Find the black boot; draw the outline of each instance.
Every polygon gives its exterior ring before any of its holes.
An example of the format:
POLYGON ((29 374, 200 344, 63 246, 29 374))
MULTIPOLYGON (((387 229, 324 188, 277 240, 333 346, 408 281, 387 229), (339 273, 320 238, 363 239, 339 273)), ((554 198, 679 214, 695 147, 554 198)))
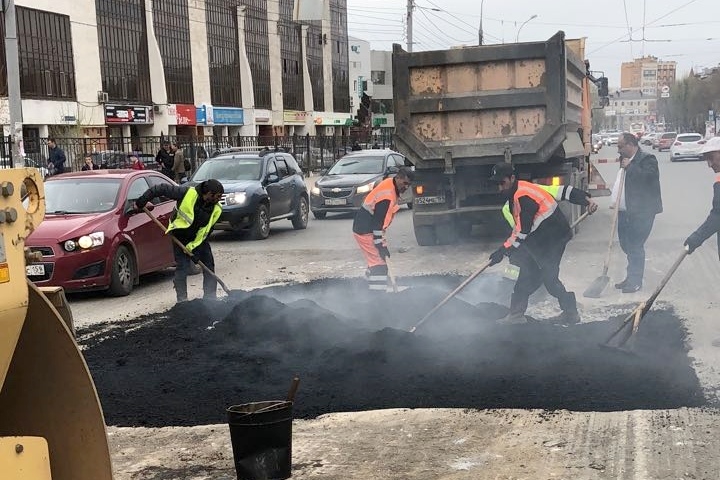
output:
POLYGON ((528 299, 521 299, 514 292, 511 297, 511 301, 510 310, 507 316, 497 321, 498 324, 507 325, 528 323, 528 320, 525 314, 528 304, 528 299))
POLYGON ((576 295, 572 292, 567 292, 567 294, 559 299, 560 306, 562 310, 561 314, 550 319, 549 322, 554 324, 571 325, 582 322, 577 308, 576 295))

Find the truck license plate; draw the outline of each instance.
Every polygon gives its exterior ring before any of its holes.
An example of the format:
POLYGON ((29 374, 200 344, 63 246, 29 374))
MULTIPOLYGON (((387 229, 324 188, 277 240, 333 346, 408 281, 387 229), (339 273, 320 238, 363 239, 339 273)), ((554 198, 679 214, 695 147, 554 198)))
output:
POLYGON ((432 204, 440 204, 445 203, 445 196, 423 196, 421 197, 415 197, 414 201, 417 204, 425 205, 432 204))
POLYGON ((325 199, 325 204, 328 205, 338 206, 339 205, 346 205, 347 201, 346 199, 342 198, 340 199, 325 199))
POLYGON ((45 274, 45 266, 41 264, 37 265, 27 265, 26 268, 26 274, 29 276, 44 276, 45 274))

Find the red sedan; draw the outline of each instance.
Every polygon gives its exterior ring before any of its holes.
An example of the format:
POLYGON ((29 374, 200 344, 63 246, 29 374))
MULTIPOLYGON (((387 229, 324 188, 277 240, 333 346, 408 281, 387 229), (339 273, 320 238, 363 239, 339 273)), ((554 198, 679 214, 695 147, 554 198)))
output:
MULTIPOLYGON (((140 275, 164 269, 174 265, 171 240, 145 214, 130 211, 133 202, 152 185, 172 182, 158 172, 146 170, 97 170, 63 174, 48 178, 45 183, 46 217, 26 241, 26 246, 42 255, 42 261, 27 265, 27 277, 39 286, 61 286, 67 291, 107 290, 111 296, 127 296, 139 282, 140 275)), ((167 226, 176 202, 165 198, 156 198, 152 200, 153 213, 167 226)))

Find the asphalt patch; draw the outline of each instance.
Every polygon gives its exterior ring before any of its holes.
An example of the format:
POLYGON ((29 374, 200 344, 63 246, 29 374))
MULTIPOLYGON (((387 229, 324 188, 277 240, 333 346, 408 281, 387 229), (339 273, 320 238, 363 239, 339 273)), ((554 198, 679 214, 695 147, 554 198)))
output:
POLYGON ((632 356, 598 347, 619 324, 620 318, 565 327, 545 324, 499 325, 494 321, 507 313, 507 307, 482 297, 451 300, 412 335, 407 331, 464 279, 455 275, 401 279, 412 288, 396 294, 370 294, 362 280, 333 279, 248 292, 235 292, 231 301, 205 302, 197 300, 179 305, 164 313, 145 316, 120 324, 98 325, 78 332, 109 426, 188 426, 226 422, 225 409, 231 405, 284 398, 294 375, 302 378, 294 409, 295 418, 312 418, 324 413, 389 408, 516 408, 587 411, 607 411, 695 407, 707 404, 687 353, 685 328, 671 308, 649 311, 634 339, 632 356))

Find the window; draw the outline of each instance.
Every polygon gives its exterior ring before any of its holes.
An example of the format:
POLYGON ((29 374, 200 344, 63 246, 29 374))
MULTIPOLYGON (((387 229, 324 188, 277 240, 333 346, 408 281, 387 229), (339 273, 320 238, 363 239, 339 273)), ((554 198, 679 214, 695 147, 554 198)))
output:
POLYGON ((165 76, 165 81, 169 103, 194 104, 189 18, 188 13, 188 0, 157 0, 152 2, 153 12, 154 31, 161 53, 165 76))
POLYGON ((103 91, 107 92, 111 101, 126 101, 142 103, 151 103, 151 97, 147 36, 145 24, 145 0, 95 0, 103 91))
MULTIPOLYGON (((128 200, 136 200, 141 196, 148 190, 149 186, 147 181, 143 178, 140 178, 133 181, 128 190, 127 197, 128 200)), ((153 199, 153 203, 160 203, 158 199, 153 199)))
POLYGON ((243 0, 242 4, 246 6, 245 27, 245 47, 253 80, 253 90, 256 108, 271 109, 269 41, 266 0, 243 0))
POLYGON ((210 74, 211 101, 214 106, 242 107, 240 77, 239 50, 237 30, 237 14, 236 7, 241 4, 240 0, 207 0, 206 7, 207 45, 210 53, 208 58, 210 74))
MULTIPOLYGON (((162 177, 158 176, 150 176, 146 178, 151 187, 162 184, 172 184, 168 180, 162 177)), ((172 199, 165 197, 157 197, 151 200, 155 205, 166 202, 172 199)))
MULTIPOLYGON (((69 16, 21 7, 16 7, 17 31, 21 95, 26 98, 76 99, 76 92, 71 32, 69 16)), ((4 38, 4 15, 0 15, 0 44, 2 51, 0 55, 0 96, 7 96, 7 77, 4 38)))
POLYGON ((283 108, 290 110, 305 110, 304 99, 303 76, 300 67, 302 60, 302 40, 301 25, 292 21, 294 0, 280 0, 280 17, 278 25, 278 33, 280 37, 280 51, 283 64, 282 86, 283 96, 283 108))
POLYGON ((331 28, 331 40, 337 48, 333 48, 332 59, 333 93, 333 104, 335 112, 350 112, 349 77, 348 39, 347 34, 347 5, 345 0, 330 0, 331 28))
POLYGON ((270 161, 268 163, 268 168, 267 175, 277 174, 278 172, 277 168, 273 160, 271 158, 270 161))
POLYGON ((384 71, 372 71, 371 74, 371 80, 373 84, 378 85, 385 85, 385 76, 386 72, 384 71))
POLYGON ((287 165, 284 160, 285 159, 279 158, 275 158, 275 162, 277 169, 278 174, 280 178, 284 178, 288 176, 289 176, 289 170, 287 165))
POLYGON ((324 86, 323 63, 323 37, 321 31, 321 22, 316 21, 309 22, 307 36, 307 46, 306 50, 307 54, 308 71, 312 87, 313 103, 313 107, 315 111, 324 111, 324 86))

